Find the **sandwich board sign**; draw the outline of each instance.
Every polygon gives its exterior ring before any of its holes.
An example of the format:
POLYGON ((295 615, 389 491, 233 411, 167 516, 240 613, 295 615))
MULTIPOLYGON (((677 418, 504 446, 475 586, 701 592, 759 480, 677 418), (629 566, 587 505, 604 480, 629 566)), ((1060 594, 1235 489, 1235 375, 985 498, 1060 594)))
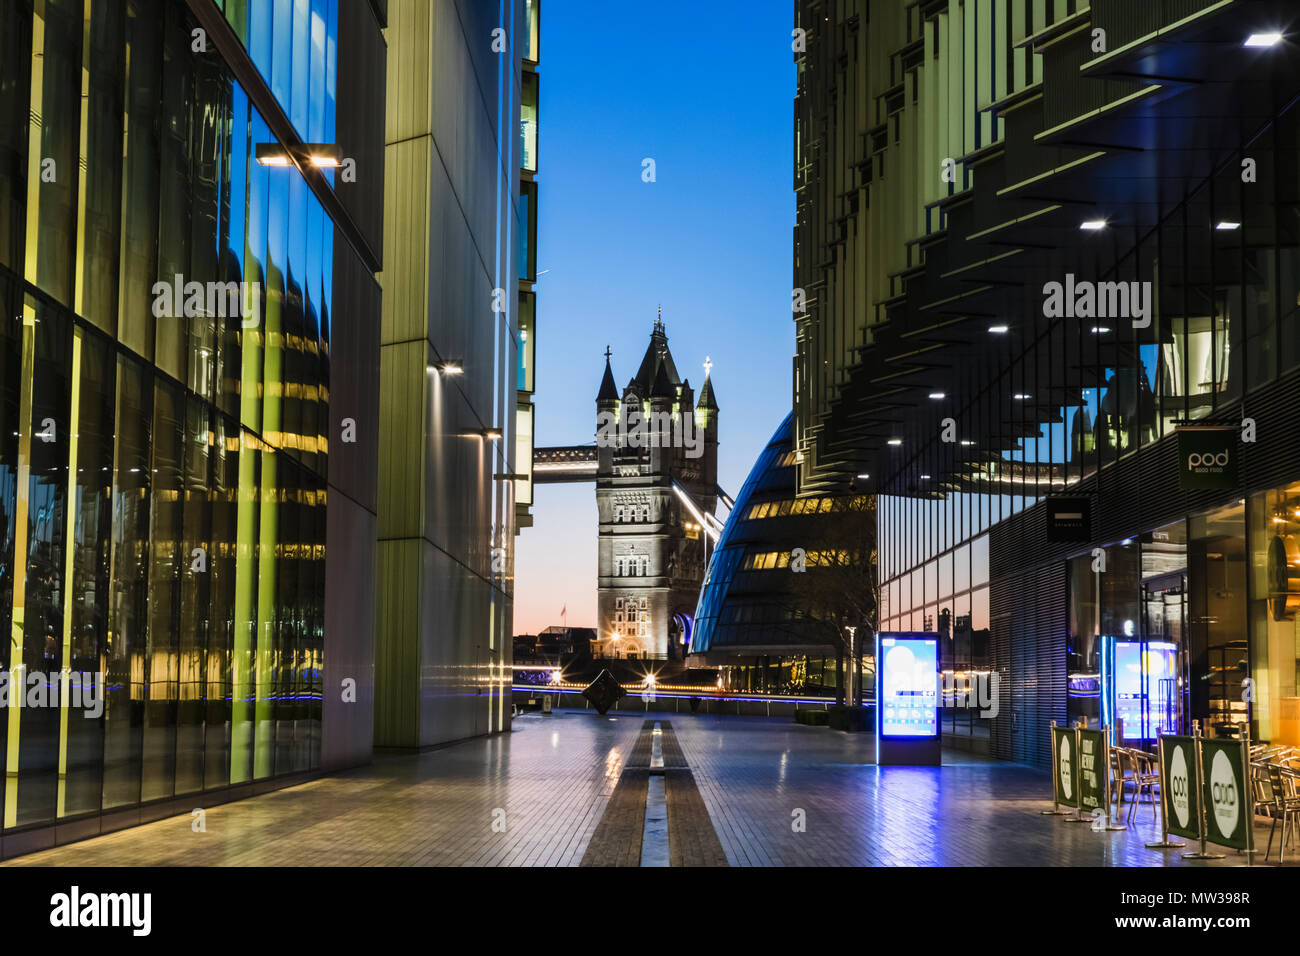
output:
POLYGON ((1200 738, 1203 779, 1203 797, 1206 810, 1206 841, 1217 845, 1244 850, 1251 848, 1248 844, 1252 822, 1250 803, 1246 790, 1245 745, 1242 740, 1200 738))
POLYGON ((1052 726, 1055 746, 1055 765, 1053 769, 1056 801, 1059 805, 1074 808, 1079 808, 1079 764, 1076 746, 1076 732, 1074 728, 1052 726))
POLYGON ((1162 783, 1162 798, 1164 815, 1168 832, 1191 839, 1200 839, 1200 828, 1195 744, 1197 739, 1190 736, 1161 735, 1162 783))
POLYGON ((1077 732, 1078 758, 1078 775, 1079 807, 1085 811, 1101 808, 1109 809, 1106 787, 1108 770, 1105 733, 1100 729, 1079 728, 1077 732))

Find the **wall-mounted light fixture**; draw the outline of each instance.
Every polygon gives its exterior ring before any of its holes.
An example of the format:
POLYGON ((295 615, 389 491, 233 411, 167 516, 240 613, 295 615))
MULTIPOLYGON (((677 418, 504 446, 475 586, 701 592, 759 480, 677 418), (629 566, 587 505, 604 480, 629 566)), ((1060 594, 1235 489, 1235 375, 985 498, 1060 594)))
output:
POLYGON ((337 144, 313 143, 305 143, 291 150, 279 142, 255 144, 255 158, 260 165, 271 167, 285 167, 294 164, 295 154, 301 161, 320 168, 338 168, 341 164, 341 152, 337 144))

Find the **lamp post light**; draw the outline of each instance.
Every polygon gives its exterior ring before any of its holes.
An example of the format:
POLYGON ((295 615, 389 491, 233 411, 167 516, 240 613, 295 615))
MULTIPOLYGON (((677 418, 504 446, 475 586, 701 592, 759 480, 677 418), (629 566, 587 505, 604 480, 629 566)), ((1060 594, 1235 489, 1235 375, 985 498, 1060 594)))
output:
POLYGON ((855 639, 856 626, 846 626, 849 636, 849 689, 848 702, 849 706, 856 706, 857 677, 856 656, 855 652, 856 648, 855 639))

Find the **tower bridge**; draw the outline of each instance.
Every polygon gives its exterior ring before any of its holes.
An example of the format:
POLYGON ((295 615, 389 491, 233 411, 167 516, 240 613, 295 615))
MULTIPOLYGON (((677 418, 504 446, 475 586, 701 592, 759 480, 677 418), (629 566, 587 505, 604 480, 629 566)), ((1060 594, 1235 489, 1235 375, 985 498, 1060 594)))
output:
POLYGON ((731 500, 717 485, 718 406, 710 377, 711 361, 704 362, 705 376, 698 395, 676 369, 660 312, 638 371, 620 392, 614 381, 610 350, 596 401, 599 443, 534 449, 533 480, 536 484, 595 482, 598 517, 598 637, 592 649, 597 656, 644 659, 682 659, 690 638, 696 603, 707 565, 711 540, 716 540, 723 524, 716 514, 719 500, 729 507, 731 500), (646 421, 660 433, 656 441, 629 440, 646 421))

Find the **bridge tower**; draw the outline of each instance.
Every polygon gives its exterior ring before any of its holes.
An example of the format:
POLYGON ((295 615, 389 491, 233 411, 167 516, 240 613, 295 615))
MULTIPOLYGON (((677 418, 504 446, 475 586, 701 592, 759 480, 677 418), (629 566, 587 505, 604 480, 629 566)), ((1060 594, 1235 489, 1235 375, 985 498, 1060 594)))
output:
POLYGON ((639 369, 620 393, 616 386, 608 348, 604 373, 597 397, 596 495, 598 512, 598 638, 592 649, 597 656, 659 660, 682 660, 705 570, 706 535, 673 488, 675 481, 708 515, 716 512, 717 486, 718 407, 709 376, 710 363, 705 362, 705 376, 698 400, 689 382, 678 375, 660 312, 639 369))

